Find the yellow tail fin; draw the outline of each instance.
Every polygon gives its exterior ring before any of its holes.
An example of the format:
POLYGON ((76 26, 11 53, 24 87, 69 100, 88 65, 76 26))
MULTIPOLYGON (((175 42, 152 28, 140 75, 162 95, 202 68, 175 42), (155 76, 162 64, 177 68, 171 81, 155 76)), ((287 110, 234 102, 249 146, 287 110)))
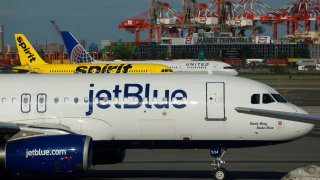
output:
POLYGON ((26 65, 30 66, 35 65, 40 65, 47 64, 39 55, 32 46, 27 39, 23 34, 15 34, 15 38, 18 51, 20 59, 21 65, 26 65))

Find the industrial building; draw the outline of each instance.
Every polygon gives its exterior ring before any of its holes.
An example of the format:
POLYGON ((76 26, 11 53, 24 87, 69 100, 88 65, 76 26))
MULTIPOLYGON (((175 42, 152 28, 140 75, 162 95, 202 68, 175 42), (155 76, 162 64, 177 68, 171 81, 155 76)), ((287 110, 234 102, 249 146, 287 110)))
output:
POLYGON ((155 55, 156 59, 163 58, 162 55, 167 53, 170 48, 172 54, 184 53, 188 52, 191 57, 198 57, 199 52, 204 52, 207 54, 216 54, 221 55, 210 59, 221 59, 229 58, 233 59, 237 58, 241 58, 238 51, 245 47, 249 47, 256 57, 265 59, 272 58, 279 58, 278 55, 281 54, 287 54, 290 59, 293 52, 300 52, 296 50, 305 49, 310 52, 310 58, 316 59, 320 57, 320 44, 211 44, 199 45, 201 44, 193 45, 163 45, 159 46, 151 44, 146 44, 138 48, 138 54, 140 59, 149 59, 151 54, 155 55), (236 55, 232 56, 226 56, 222 53, 229 51, 236 51, 236 55))
POLYGON ((270 6, 257 0, 212 0, 207 3, 199 3, 195 0, 182 0, 183 11, 180 12, 175 9, 167 2, 158 0, 150 0, 150 9, 138 15, 123 21, 119 24, 119 28, 134 34, 136 42, 157 42, 155 43, 143 43, 137 47, 138 51, 138 57, 141 59, 150 59, 151 55, 156 58, 163 58, 164 55, 175 57, 179 54, 189 55, 189 58, 197 57, 200 52, 204 52, 208 57, 221 59, 230 58, 240 58, 240 51, 245 48, 249 48, 254 53, 255 57, 267 59, 268 58, 278 58, 282 55, 289 55, 285 58, 290 58, 294 55, 297 57, 305 55, 299 50, 307 50, 309 58, 320 58, 319 34, 318 30, 319 26, 319 4, 318 0, 294 0, 285 7, 277 9, 270 6), (278 38, 278 27, 280 23, 286 25, 286 36, 278 38), (266 36, 259 35, 263 30, 263 26, 271 26, 273 30, 272 35, 266 36), (148 36, 142 41, 141 31, 148 31, 148 36), (227 57, 228 52, 236 52, 232 55, 227 57), (250 33, 249 37, 244 35, 250 33))

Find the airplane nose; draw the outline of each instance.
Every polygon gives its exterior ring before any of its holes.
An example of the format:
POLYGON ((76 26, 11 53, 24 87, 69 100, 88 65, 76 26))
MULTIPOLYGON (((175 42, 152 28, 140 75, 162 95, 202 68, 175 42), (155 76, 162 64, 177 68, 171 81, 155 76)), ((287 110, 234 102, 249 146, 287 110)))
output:
POLYGON ((238 74, 239 73, 235 70, 233 70, 232 75, 237 76, 238 74))
POLYGON ((311 132, 314 128, 314 124, 303 123, 305 124, 301 125, 301 133, 303 136, 311 132))
MULTIPOLYGON (((300 130, 302 135, 303 133, 303 136, 307 134, 313 130, 315 125, 314 124, 304 123, 301 125, 300 126, 300 130)), ((301 108, 293 104, 290 104, 290 106, 296 113, 305 114, 309 114, 308 112, 301 108)))

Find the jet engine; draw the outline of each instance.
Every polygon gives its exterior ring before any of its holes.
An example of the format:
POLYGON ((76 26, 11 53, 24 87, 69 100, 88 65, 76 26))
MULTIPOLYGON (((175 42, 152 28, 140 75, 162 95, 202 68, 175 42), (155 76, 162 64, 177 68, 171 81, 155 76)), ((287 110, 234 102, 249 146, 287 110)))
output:
POLYGON ((90 167, 92 160, 92 141, 91 137, 73 134, 68 134, 66 135, 36 136, 17 139, 7 141, 0 149, 0 170, 5 170, 10 172, 45 173, 66 173, 81 172, 86 170, 90 167))

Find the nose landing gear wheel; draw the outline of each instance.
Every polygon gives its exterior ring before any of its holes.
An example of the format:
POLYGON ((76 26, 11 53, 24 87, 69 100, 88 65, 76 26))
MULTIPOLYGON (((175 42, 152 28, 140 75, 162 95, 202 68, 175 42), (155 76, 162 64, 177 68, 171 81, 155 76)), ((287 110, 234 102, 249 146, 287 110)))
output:
POLYGON ((226 180, 227 178, 227 171, 223 168, 218 168, 213 171, 214 179, 217 180, 226 180))
POLYGON ((222 149, 221 147, 216 147, 218 148, 214 148, 210 149, 210 153, 213 163, 212 162, 213 170, 213 175, 215 180, 226 180, 227 178, 227 170, 221 167, 222 164, 225 164, 225 162, 222 158, 225 153, 226 153, 226 149, 222 149))

